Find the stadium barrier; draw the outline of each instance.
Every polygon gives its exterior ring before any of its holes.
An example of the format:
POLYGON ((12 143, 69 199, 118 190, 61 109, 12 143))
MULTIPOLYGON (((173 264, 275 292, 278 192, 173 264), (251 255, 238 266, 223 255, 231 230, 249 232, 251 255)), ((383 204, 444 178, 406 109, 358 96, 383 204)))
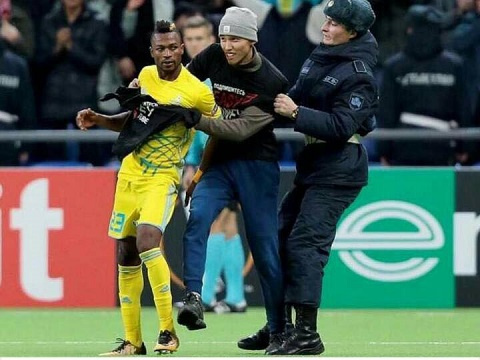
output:
MULTIPOLYGON (((106 130, 97 129, 92 131, 70 130, 20 130, 4 131, 0 132, 0 142, 16 141, 31 142, 63 142, 67 141, 90 142, 114 142, 118 136, 118 133, 106 130)), ((365 139, 384 140, 453 140, 480 140, 480 128, 461 128, 444 131, 421 129, 376 129, 365 137, 365 139)), ((294 131, 290 128, 277 128, 274 130, 278 140, 283 141, 293 140, 304 141, 304 135, 294 131)))
MULTIPOLYGON (((370 172, 370 182, 341 220, 325 278, 323 304, 324 308, 449 308, 457 306, 480 306, 480 295, 478 263, 478 237, 480 229, 480 171, 476 169, 434 168, 373 168, 370 172)), ((116 305, 115 243, 106 236, 115 186, 115 170, 92 168, 83 169, 5 168, 0 171, 0 306, 9 307, 107 307, 116 305)), ((166 233, 166 255, 173 272, 181 278, 182 235, 186 222, 185 211, 179 202, 166 233)), ((253 269, 245 279, 246 298, 250 305, 260 305, 262 301, 257 277, 253 269)), ((279 200, 292 184, 294 169, 282 169, 279 200)), ((146 305, 152 305, 149 286, 145 286, 142 302, 146 305)), ((173 285, 173 292, 176 302, 182 297, 181 287, 173 285)))

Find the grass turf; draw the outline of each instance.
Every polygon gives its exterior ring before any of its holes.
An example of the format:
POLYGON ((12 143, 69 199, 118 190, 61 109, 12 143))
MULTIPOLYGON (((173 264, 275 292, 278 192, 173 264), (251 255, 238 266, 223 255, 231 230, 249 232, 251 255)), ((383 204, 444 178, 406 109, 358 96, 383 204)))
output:
MULTIPOLYGON (((339 310, 320 311, 318 322, 321 335, 326 347, 325 356, 331 357, 344 356, 371 357, 412 356, 418 357, 478 356, 480 352, 480 309, 456 309, 452 310, 339 310)), ((119 309, 1 309, 0 314, 0 357, 11 356, 73 357, 90 356, 113 349, 115 337, 123 337, 119 309)), ((246 352, 237 348, 236 341, 240 338, 255 331, 263 325, 265 317, 263 309, 257 308, 249 308, 246 314, 206 314, 207 330, 190 332, 183 327, 176 325, 181 344, 179 351, 171 356, 191 357, 195 356, 210 357, 242 357, 263 355, 263 351, 246 352)), ((152 350, 156 338, 157 322, 154 308, 144 308, 142 314, 142 327, 148 355, 155 355, 152 350)))

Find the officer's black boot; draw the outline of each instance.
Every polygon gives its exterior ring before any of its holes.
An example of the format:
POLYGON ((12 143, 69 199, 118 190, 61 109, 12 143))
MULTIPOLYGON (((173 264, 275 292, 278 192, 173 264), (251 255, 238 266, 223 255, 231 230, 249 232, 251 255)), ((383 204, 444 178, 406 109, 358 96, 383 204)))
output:
POLYGON ((292 305, 290 304, 286 304, 285 306, 286 324, 286 334, 289 334, 294 328, 294 326, 292 316, 292 305))
POLYGON ((316 331, 317 309, 316 307, 301 305, 295 305, 296 316, 295 327, 288 335, 286 339, 275 353, 275 355, 317 355, 324 352, 324 346, 319 335, 316 331))

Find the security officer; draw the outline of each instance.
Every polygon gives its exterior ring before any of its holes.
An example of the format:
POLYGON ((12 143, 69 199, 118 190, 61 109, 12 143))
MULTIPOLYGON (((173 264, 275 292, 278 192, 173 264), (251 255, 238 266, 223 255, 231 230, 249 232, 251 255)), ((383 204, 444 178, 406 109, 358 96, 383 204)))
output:
MULTIPOLYGON (((295 326, 287 335, 281 345, 275 349, 269 348, 268 355, 281 355, 320 354, 325 350, 317 330, 317 310, 320 303, 323 276, 335 235, 337 223, 345 210, 355 199, 363 186, 367 185, 368 165, 366 150, 360 143, 360 137, 373 130, 375 123, 374 116, 378 103, 378 93, 371 69, 376 63, 378 47, 374 36, 368 31, 376 18, 368 0, 330 0, 324 10, 326 20, 322 27, 323 39, 304 64, 295 86, 290 90, 289 95, 279 94, 276 98, 274 106, 276 112, 294 121, 294 130, 306 134, 306 145, 297 160, 297 173, 293 187, 282 201, 279 216, 279 236, 285 268, 286 304, 292 306, 296 312, 295 326)), ((245 344, 257 346, 261 336, 260 332, 238 342, 239 347, 245 348, 245 344)))
MULTIPOLYGON (((434 7, 425 5, 414 5, 409 8, 405 19, 407 39, 404 49, 387 60, 384 67, 383 81, 380 87, 381 101, 379 111, 378 126, 384 128, 444 130, 473 126, 471 107, 469 103, 469 81, 465 79, 465 64, 459 56, 442 48, 442 27, 444 23, 444 14, 434 7)), ((468 142, 442 141, 433 141, 427 146, 421 141, 391 141, 379 141, 379 153, 383 165, 418 166, 453 166, 456 162, 465 163, 468 159, 469 153, 474 154, 468 142)))

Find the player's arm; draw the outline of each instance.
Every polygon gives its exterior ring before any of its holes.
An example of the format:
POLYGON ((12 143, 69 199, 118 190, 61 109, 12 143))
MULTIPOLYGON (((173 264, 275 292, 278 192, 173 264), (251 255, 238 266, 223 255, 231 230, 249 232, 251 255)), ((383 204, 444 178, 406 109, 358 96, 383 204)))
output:
POLYGON ((274 117, 273 114, 268 113, 255 106, 251 106, 244 109, 238 118, 226 120, 222 118, 214 119, 210 117, 202 116, 199 123, 195 127, 196 129, 201 130, 210 135, 223 139, 239 142, 245 140, 255 134, 268 124, 274 121, 274 117))
POLYGON ((120 132, 131 113, 131 111, 124 112, 119 114, 111 115, 106 115, 98 113, 89 108, 78 111, 76 118, 76 123, 78 127, 82 130, 87 130, 91 127, 96 125, 113 131, 120 132))

